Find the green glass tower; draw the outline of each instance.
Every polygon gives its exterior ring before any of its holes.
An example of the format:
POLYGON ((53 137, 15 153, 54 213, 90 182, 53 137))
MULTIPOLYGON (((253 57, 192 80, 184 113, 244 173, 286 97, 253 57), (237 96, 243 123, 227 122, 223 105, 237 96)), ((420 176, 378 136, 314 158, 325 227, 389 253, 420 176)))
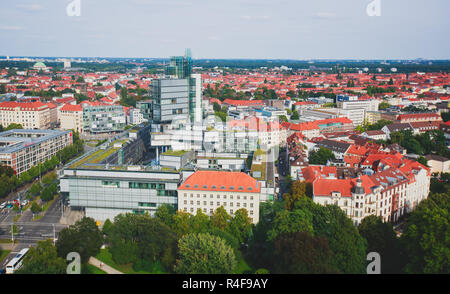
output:
POLYGON ((201 120, 202 89, 201 74, 192 74, 192 60, 190 50, 187 48, 184 56, 171 56, 169 64, 164 67, 166 78, 157 79, 153 80, 150 86, 149 93, 152 100, 153 122, 158 123, 170 123, 176 117, 180 115, 186 115, 192 122, 201 120))

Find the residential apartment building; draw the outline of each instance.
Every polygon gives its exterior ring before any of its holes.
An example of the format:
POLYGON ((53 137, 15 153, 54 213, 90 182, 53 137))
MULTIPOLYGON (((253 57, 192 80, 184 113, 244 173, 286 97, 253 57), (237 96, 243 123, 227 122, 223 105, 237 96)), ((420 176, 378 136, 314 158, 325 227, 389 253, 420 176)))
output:
POLYGON ((50 128, 56 124, 57 118, 56 106, 50 103, 46 104, 38 101, 36 102, 0 102, 0 124, 6 127, 7 126, 12 123, 21 124, 24 129, 45 129, 50 128))
POLYGON ((412 114, 402 114, 397 116, 397 121, 400 123, 423 122, 427 122, 432 121, 441 122, 442 120, 441 116, 437 113, 414 113, 412 114))
POLYGON ((117 105, 110 105, 102 103, 94 102, 82 102, 83 112, 83 132, 92 134, 116 132, 121 131, 125 128, 126 124, 126 114, 123 106, 117 105))
POLYGON ((378 111, 378 107, 380 103, 380 101, 376 99, 372 99, 368 100, 358 100, 340 101, 338 100, 336 104, 338 108, 347 109, 363 109, 366 111, 378 111))
POLYGON ((59 110, 60 128, 64 130, 72 130, 72 129, 80 133, 83 133, 83 109, 81 105, 77 105, 67 104, 62 107, 59 110))
POLYGON ((142 112, 141 114, 141 109, 135 108, 134 108, 129 109, 129 110, 127 122, 130 124, 138 125, 142 123, 147 122, 147 119, 144 118, 144 114, 142 112))
POLYGON ((387 136, 385 132, 381 130, 373 130, 371 131, 367 131, 361 134, 362 137, 369 138, 375 140, 386 140, 387 138, 387 136))
POLYGON ((450 171, 450 159, 447 158, 442 156, 436 155, 428 155, 424 157, 426 158, 428 162, 427 163, 430 167, 433 173, 449 173, 450 171))
POLYGON ((337 205, 345 212, 348 217, 352 219, 355 225, 359 225, 364 217, 371 215, 379 216, 385 221, 389 221, 396 222, 399 218, 415 209, 419 203, 428 197, 431 173, 429 169, 417 162, 405 159, 402 159, 401 165, 397 166, 389 166, 386 160, 384 167, 380 170, 369 170, 357 178, 336 178, 336 174, 332 178, 328 178, 319 173, 313 176, 312 182, 313 184, 313 201, 322 205, 337 205))
POLYGON ((0 165, 10 166, 15 171, 17 176, 28 170, 39 163, 42 163, 56 155, 57 152, 66 147, 72 144, 73 140, 72 136, 72 132, 68 131, 50 130, 16 129, 0 133, 0 165))
POLYGON ((222 206, 232 217, 237 210, 244 208, 247 210, 252 223, 258 223, 259 219, 259 208, 261 187, 254 178, 244 173, 240 172, 212 171, 197 171, 188 177, 178 188, 178 209, 193 214, 195 214, 199 208, 206 214, 211 216, 216 209, 222 206))

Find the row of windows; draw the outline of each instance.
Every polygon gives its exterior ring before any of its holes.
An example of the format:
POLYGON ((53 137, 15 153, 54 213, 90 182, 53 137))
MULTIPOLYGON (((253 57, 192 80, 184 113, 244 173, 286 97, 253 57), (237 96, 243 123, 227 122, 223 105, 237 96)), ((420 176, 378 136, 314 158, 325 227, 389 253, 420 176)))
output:
POLYGON ((129 182, 129 188, 134 189, 157 189, 164 190, 165 188, 165 184, 153 183, 149 183, 133 182, 129 182))
MULTIPOLYGON (((221 205, 221 202, 217 201, 216 204, 218 206, 222 206, 226 207, 228 203, 227 202, 223 202, 221 205)), ((240 207, 241 205, 240 201, 239 203, 238 201, 236 204, 236 207, 240 207)), ((242 205, 242 206, 246 208, 247 207, 247 203, 243 202, 242 205)), ((192 205, 194 205, 194 201, 192 200, 190 200, 189 204, 192 205)), ((209 203, 210 206, 213 206, 215 202, 211 201, 209 203)), ((233 207, 235 203, 231 202, 229 204, 230 207, 233 207)), ((250 203, 248 207, 253 208, 253 203, 250 203)), ((207 201, 203 201, 203 205, 205 206, 207 205, 207 201)), ((184 204, 186 205, 188 204, 187 200, 184 200, 184 204)), ((199 205, 200 205, 201 201, 197 201, 196 204, 199 205)))
MULTIPOLYGON (((234 214, 234 210, 232 209, 230 209, 229 212, 230 215, 233 215, 234 214)), ((190 207, 192 208, 189 208, 189 212, 192 213, 194 213, 194 208, 190 207)), ((209 214, 213 214, 214 210, 215 209, 209 209, 209 214)), ((207 213, 207 208, 203 208, 202 211, 205 213, 207 213)), ((182 210, 185 212, 188 212, 188 209, 186 207, 182 210)), ((250 210, 249 213, 249 215, 253 215, 253 210, 250 210)), ((253 222, 253 218, 251 218, 252 223, 253 222)))
MULTIPOLYGON (((129 181, 128 186, 131 189, 150 189, 157 190, 157 196, 177 196, 177 191, 175 190, 165 190, 165 184, 150 183, 130 182, 129 181)), ((103 180, 102 182, 102 186, 113 187, 120 188, 120 182, 118 181, 107 181, 103 180)))
MULTIPOLYGON (((221 197, 220 193, 219 195, 218 193, 216 196, 216 199, 220 199, 221 197)), ((241 196, 240 195, 236 195, 236 199, 239 200, 241 199, 241 196)), ((247 196, 245 194, 243 197, 242 195, 243 200, 247 200, 247 196)), ((234 195, 229 195, 229 199, 234 199, 234 195)), ((196 194, 196 198, 201 198, 201 196, 200 194, 196 194)), ((222 197, 223 199, 227 199, 227 195, 222 195, 222 197)), ((251 200, 254 200, 254 196, 249 196, 250 201, 251 200)), ((194 198, 194 194, 191 193, 190 196, 190 198, 194 198)), ((187 193, 184 193, 184 197, 188 198, 187 193)), ((205 194, 203 194, 203 198, 207 198, 207 195, 205 194)), ((214 195, 212 194, 210 194, 210 198, 214 198, 214 195)))

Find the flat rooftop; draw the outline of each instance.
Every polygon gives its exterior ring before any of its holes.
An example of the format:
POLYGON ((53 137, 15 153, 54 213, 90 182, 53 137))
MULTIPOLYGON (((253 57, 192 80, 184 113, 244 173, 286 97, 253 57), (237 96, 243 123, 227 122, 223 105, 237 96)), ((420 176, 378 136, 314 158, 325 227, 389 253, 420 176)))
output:
POLYGON ((71 131, 53 130, 45 130, 23 129, 14 129, 4 132, 0 132, 0 153, 13 153, 21 150, 26 147, 44 142, 48 140, 56 138, 65 134, 71 134, 71 131))
MULTIPOLYGON (((101 169, 105 167, 105 164, 99 164, 104 160, 119 150, 131 140, 128 138, 121 138, 111 142, 102 144, 97 148, 90 152, 76 159, 70 164, 69 168, 72 169, 82 168, 87 167, 85 168, 101 169)), ((120 166, 116 168, 120 169, 120 166)))

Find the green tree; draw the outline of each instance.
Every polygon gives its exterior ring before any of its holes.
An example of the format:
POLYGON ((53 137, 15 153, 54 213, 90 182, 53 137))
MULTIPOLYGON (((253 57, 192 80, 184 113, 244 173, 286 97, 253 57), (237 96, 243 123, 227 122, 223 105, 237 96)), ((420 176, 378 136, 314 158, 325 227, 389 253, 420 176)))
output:
POLYGON ((94 219, 86 217, 84 217, 73 225, 60 231, 56 245, 59 256, 64 257, 71 252, 78 252, 83 263, 87 262, 91 256, 95 256, 100 252, 100 248, 104 243, 103 235, 99 229, 94 219))
POLYGON ((402 262, 399 253, 400 251, 399 242, 394 231, 391 223, 387 222, 383 222, 381 218, 374 215, 372 215, 363 219, 358 227, 358 230, 361 236, 367 240, 367 253, 372 252, 376 252, 380 254, 381 258, 381 272, 384 274, 400 273, 402 269, 402 262))
POLYGON ((283 200, 285 209, 290 210, 292 210, 294 206, 295 201, 299 200, 301 198, 306 196, 307 194, 308 185, 309 184, 304 181, 294 181, 290 187, 289 188, 290 192, 288 193, 284 193, 283 196, 283 200))
POLYGON ((42 211, 42 209, 36 201, 33 201, 31 205, 30 209, 33 214, 36 214, 42 211))
POLYGON ((228 274, 233 272, 237 264, 233 249, 221 238, 207 233, 201 233, 197 234, 188 234, 181 238, 178 243, 179 255, 175 268, 175 272, 182 274, 228 274))
POLYGON ((102 229, 102 233, 107 236, 110 235, 113 229, 113 223, 108 219, 107 218, 103 225, 102 229))
POLYGON ((180 211, 175 212, 177 213, 173 216, 173 221, 172 228, 175 233, 180 237, 191 232, 190 223, 190 219, 191 215, 188 213, 180 210, 180 211))
POLYGON ((288 118, 284 115, 280 115, 279 117, 279 121, 282 122, 288 122, 288 118))
POLYGON ((431 194, 427 199, 422 201, 412 213, 406 221, 404 233, 401 238, 401 243, 406 252, 407 262, 405 269, 406 273, 425 273, 446 274, 450 273, 449 261, 450 259, 450 230, 449 232, 450 218, 449 212, 450 204, 450 193, 447 189, 446 193, 438 194, 431 194))
POLYGON ((35 181, 37 182, 33 183, 30 189, 30 193, 35 196, 39 194, 42 188, 42 187, 39 182, 40 181, 35 181))
POLYGON ((391 105, 389 103, 385 102, 381 102, 379 105, 379 110, 384 110, 390 107, 391 105))
POLYGON ((274 240, 280 233, 306 232, 314 234, 313 224, 312 221, 313 217, 311 213, 306 209, 300 208, 302 209, 295 209, 291 211, 286 210, 282 210, 276 214, 273 224, 273 227, 267 232, 268 240, 270 241, 274 240))
POLYGON ((211 222, 213 226, 226 231, 232 218, 226 211, 223 206, 221 206, 215 210, 211 216, 211 222))
POLYGON ((296 202, 296 206, 305 209, 311 213, 313 217, 313 226, 314 236, 319 236, 326 237, 329 241, 330 248, 333 253, 333 263, 335 268, 342 273, 365 273, 366 267, 366 253, 367 241, 361 236, 351 220, 343 211, 342 209, 335 205, 330 205, 324 206, 314 203, 309 197, 305 197, 296 202))
POLYGON ((157 208, 157 210, 155 213, 155 217, 165 224, 170 227, 172 227, 173 223, 173 217, 176 212, 176 210, 174 207, 174 206, 167 204, 163 204, 157 208))
POLYGON ((292 111, 291 120, 297 120, 299 119, 299 115, 297 111, 295 110, 292 111))
POLYGON ((52 172, 42 177, 42 182, 47 185, 51 184, 55 179, 56 181, 57 176, 55 172, 52 172))
POLYGON ((50 239, 43 241, 38 241, 36 247, 31 247, 28 252, 23 261, 22 267, 14 273, 21 274, 65 274, 67 265, 66 264, 65 258, 58 257, 56 248, 50 239))
POLYGON ((176 242, 176 234, 166 225, 156 218, 152 218, 149 214, 139 215, 129 213, 125 214, 120 214, 115 217, 113 226, 111 232, 108 236, 109 249, 115 262, 119 264, 124 264, 133 263, 136 270, 143 269, 151 271, 155 262, 159 261, 164 268, 169 271, 175 262, 176 242))
POLYGON ((22 172, 19 178, 19 182, 22 184, 29 182, 33 179, 32 178, 28 172, 26 171, 22 172))
POLYGON ((315 237, 307 232, 296 232, 294 233, 281 233, 274 241, 274 247, 272 267, 271 273, 284 274, 323 274, 338 273, 338 270, 334 266, 332 260, 333 254, 329 246, 327 237, 315 237))
POLYGON ((216 102, 214 102, 213 106, 213 110, 216 112, 220 112, 221 110, 221 109, 220 105, 216 102))
POLYGON ((326 165, 328 160, 333 159, 335 159, 335 157, 332 151, 328 149, 321 147, 320 148, 318 151, 314 151, 310 152, 309 157, 309 163, 311 164, 315 164, 326 165))
POLYGON ((20 124, 14 123, 12 123, 8 125, 4 130, 5 131, 16 129, 23 129, 22 125, 20 124))
POLYGON ((241 243, 246 243, 248 239, 252 226, 251 220, 248 216, 248 211, 244 208, 242 208, 237 210, 234 214, 234 216, 231 220, 229 224, 229 228, 228 230, 232 235, 236 237, 240 244, 241 243))
POLYGON ((196 215, 190 217, 189 220, 190 228, 190 232, 201 233, 205 233, 209 231, 211 225, 209 216, 207 215, 199 208, 200 209, 197 209, 196 215))
POLYGON ((425 166, 428 166, 428 161, 425 157, 421 156, 420 155, 418 159, 417 160, 417 161, 425 166))

